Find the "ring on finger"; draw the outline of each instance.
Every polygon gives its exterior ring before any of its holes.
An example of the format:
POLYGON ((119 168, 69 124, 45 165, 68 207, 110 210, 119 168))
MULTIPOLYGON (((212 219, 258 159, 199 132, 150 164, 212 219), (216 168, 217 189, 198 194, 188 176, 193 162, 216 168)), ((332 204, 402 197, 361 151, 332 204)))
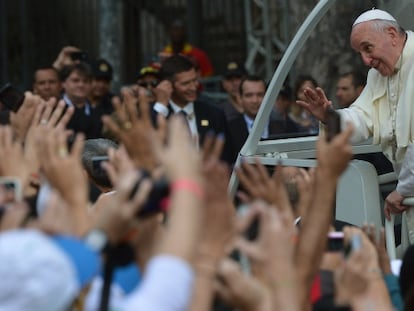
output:
POLYGON ((123 129, 127 130, 131 129, 132 125, 133 124, 129 121, 125 121, 122 126, 123 126, 123 129))
POLYGON ((41 119, 40 124, 43 125, 47 125, 47 123, 48 123, 46 119, 41 119))
POLYGON ((66 147, 60 147, 58 150, 58 154, 60 158, 63 158, 67 156, 68 155, 68 151, 66 147))

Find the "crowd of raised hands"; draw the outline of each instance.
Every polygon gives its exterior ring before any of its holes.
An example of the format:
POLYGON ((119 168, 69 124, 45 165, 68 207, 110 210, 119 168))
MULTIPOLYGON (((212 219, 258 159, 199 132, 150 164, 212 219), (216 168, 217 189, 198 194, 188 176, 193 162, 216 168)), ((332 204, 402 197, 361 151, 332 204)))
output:
MULTIPOLYGON (((116 302, 110 300, 109 305, 120 310, 214 310, 218 300, 232 310, 250 311, 285 310, 311 310, 316 301, 311 298, 320 271, 326 269, 333 272, 333 306, 347 306, 353 310, 385 310, 402 309, 401 297, 390 291, 384 279, 391 271, 385 249, 383 230, 377 242, 376 228, 345 227, 345 243, 357 237, 361 243, 346 256, 326 252, 327 236, 332 229, 336 184, 353 155, 349 140, 352 133, 351 126, 329 142, 321 135, 317 142, 317 166, 309 170, 298 169, 292 174, 280 163, 272 173, 258 161, 251 163, 244 162, 235 169, 240 181, 240 190, 235 200, 229 196, 227 188, 231 170, 219 157, 224 143, 222 136, 209 136, 200 150, 194 146, 187 129, 180 117, 174 116, 167 120, 160 116, 157 129, 152 125, 148 103, 145 96, 136 96, 124 89, 122 103, 115 104, 118 123, 112 118, 104 117, 103 122, 111 131, 121 147, 109 151, 109 161, 103 164, 114 190, 99 206, 89 201, 89 183, 81 162, 84 138, 80 133, 74 137, 65 127, 73 112, 71 108, 65 109, 64 103, 52 99, 47 102, 28 92, 21 108, 10 116, 10 125, 0 127, 0 176, 16 178, 21 183, 23 199, 8 196, 7 189, 1 188, 2 217, 0 224, 0 246, 7 232, 14 230, 38 231, 49 237, 60 235, 82 239, 95 229, 105 232, 110 248, 127 241, 134 251, 134 261, 143 275, 139 286, 116 302), (144 218, 136 216, 146 203, 152 187, 161 177, 169 183, 168 210, 144 218), (37 197, 46 183, 49 189, 42 203, 27 203, 37 197), (253 224, 257 225, 257 235, 253 238, 246 238, 253 224), (236 201, 247 207, 246 212, 238 213, 236 201), (292 200, 292 184, 298 200, 292 200)), ((83 309, 81 301, 90 288, 83 285, 63 306, 50 306, 52 310, 83 309)), ((101 256, 103 264, 108 256, 104 251, 101 256)), ((13 299, 20 299, 18 288, 13 299)), ((45 279, 44 287, 52 286, 45 279)))

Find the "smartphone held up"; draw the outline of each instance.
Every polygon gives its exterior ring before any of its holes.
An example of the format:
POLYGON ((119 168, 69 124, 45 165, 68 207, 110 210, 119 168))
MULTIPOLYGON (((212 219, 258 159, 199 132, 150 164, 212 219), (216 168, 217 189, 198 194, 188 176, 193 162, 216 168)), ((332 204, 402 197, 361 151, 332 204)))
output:
POLYGON ((24 94, 17 89, 16 87, 9 83, 4 84, 0 89, 0 102, 3 106, 4 111, 5 110, 9 110, 15 112, 19 109, 22 104, 24 100, 24 94))
POLYGON ((23 199, 22 188, 21 182, 19 178, 13 177, 0 177, 0 198, 1 204, 6 204, 10 203, 19 202, 23 199))
POLYGON ((335 109, 329 108, 326 113, 326 122, 327 133, 326 138, 327 136, 327 141, 330 141, 337 135, 341 132, 341 121, 339 113, 334 110, 335 109))

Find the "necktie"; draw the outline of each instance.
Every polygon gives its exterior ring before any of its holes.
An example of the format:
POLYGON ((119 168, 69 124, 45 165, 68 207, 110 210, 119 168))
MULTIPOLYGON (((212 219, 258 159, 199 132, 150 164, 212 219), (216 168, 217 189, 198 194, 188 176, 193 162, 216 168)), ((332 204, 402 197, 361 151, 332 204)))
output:
POLYGON ((190 135, 192 134, 192 131, 191 131, 188 119, 188 114, 183 110, 181 110, 176 113, 176 114, 181 116, 182 117, 184 121, 188 131, 189 131, 190 135))

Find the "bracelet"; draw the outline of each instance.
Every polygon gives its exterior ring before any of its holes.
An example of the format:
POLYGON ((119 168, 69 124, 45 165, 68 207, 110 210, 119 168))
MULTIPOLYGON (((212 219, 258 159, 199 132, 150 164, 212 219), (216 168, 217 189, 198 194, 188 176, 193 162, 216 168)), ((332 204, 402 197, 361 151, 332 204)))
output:
POLYGON ((197 196, 202 201, 205 197, 204 189, 200 186, 200 184, 192 180, 188 179, 178 179, 171 184, 171 191, 186 190, 192 193, 197 196))

